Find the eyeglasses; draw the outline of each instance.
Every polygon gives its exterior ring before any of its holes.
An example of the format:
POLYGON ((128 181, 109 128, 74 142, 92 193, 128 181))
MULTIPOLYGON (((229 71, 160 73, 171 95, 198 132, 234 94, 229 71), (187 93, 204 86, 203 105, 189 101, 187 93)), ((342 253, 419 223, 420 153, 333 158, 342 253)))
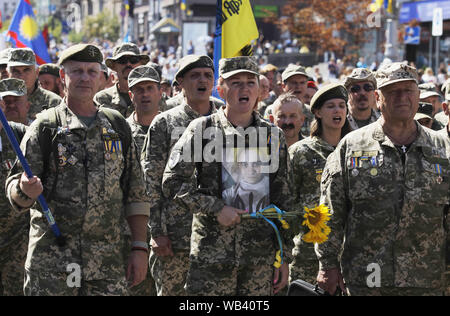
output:
POLYGON ((138 56, 123 56, 116 61, 116 62, 122 65, 124 65, 128 63, 129 61, 132 64, 137 64, 142 59, 138 56))
POLYGON ((371 84, 367 83, 362 86, 362 87, 359 85, 355 85, 350 88, 350 92, 355 93, 357 93, 361 91, 361 89, 364 89, 364 91, 369 92, 375 90, 373 86, 371 84))

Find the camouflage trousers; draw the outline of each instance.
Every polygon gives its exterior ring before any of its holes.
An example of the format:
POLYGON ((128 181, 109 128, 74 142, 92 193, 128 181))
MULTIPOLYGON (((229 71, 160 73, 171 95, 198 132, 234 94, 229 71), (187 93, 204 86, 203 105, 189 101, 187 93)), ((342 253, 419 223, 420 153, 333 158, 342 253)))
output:
POLYGON ((269 264, 263 265, 239 265, 241 266, 222 264, 213 264, 207 265, 191 262, 186 283, 186 291, 188 295, 203 296, 273 296, 273 282, 274 270, 273 266, 269 264))
POLYGON ((296 246, 293 251, 293 260, 289 266, 290 276, 290 282, 300 279, 307 282, 312 284, 316 284, 317 275, 319 270, 319 263, 317 257, 315 253, 313 244, 301 244, 301 247, 296 246))
POLYGON ((347 295, 352 296, 444 296, 444 290, 440 289, 424 288, 419 288, 385 287, 376 288, 360 287, 352 287, 347 285, 347 295))
POLYGON ((0 262, 0 295, 5 296, 23 296, 24 292, 24 266, 26 258, 28 246, 28 238, 23 238, 23 239, 11 245, 8 250, 2 251, 0 262))
POLYGON ((184 288, 186 281, 186 277, 189 266, 189 251, 174 251, 174 257, 158 257, 152 250, 149 259, 149 264, 152 276, 155 282, 158 297, 159 296, 185 296, 186 292, 184 288))
POLYGON ((47 272, 32 272, 25 270, 25 282, 24 291, 26 296, 128 296, 129 292, 127 286, 127 282, 124 275, 122 278, 107 280, 92 280, 88 281, 82 280, 79 287, 71 286, 67 283, 68 275, 67 273, 47 272))
MULTIPOLYGON (((146 279, 138 285, 134 287, 129 289, 129 296, 156 296, 156 292, 155 283, 151 274, 150 269, 148 269, 146 279)), ((130 255, 131 243, 131 236, 127 235, 124 235, 125 239, 125 245, 123 253, 123 257, 127 259, 130 255)), ((125 260, 125 272, 128 267, 128 260, 125 260)))

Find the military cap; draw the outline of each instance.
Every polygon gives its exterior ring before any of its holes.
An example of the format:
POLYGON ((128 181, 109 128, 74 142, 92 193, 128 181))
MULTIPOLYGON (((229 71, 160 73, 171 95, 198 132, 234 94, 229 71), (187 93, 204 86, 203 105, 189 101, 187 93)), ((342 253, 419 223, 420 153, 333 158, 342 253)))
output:
POLYGON ((11 50, 11 48, 9 48, 2 50, 0 53, 0 65, 6 65, 8 64, 9 54, 11 50))
POLYGON ((183 77, 186 72, 195 68, 209 68, 213 70, 214 72, 214 64, 210 57, 203 55, 188 55, 180 59, 179 63, 179 67, 177 73, 175 74, 175 78, 183 77))
POLYGON ((302 75, 306 77, 309 77, 307 73, 306 74, 306 69, 302 66, 297 65, 293 64, 289 64, 287 68, 283 71, 282 76, 282 82, 284 82, 291 77, 295 75, 302 75))
POLYGON ((433 119, 432 115, 433 109, 433 105, 430 103, 423 102, 419 102, 419 107, 417 112, 414 118, 416 120, 422 119, 424 118, 433 119))
POLYGON ((82 62, 95 62, 101 64, 103 61, 103 57, 102 53, 99 48, 93 45, 89 44, 78 44, 68 48, 61 53, 59 58, 58 65, 62 66, 65 62, 70 60, 82 62))
POLYGON ((39 75, 45 74, 49 74, 59 78, 59 74, 60 68, 59 66, 55 64, 48 63, 40 66, 39 67, 39 75))
POLYGON ((311 110, 318 109, 327 101, 331 99, 338 98, 343 99, 347 104, 348 98, 348 93, 346 89, 343 84, 337 83, 332 83, 322 87, 316 92, 311 100, 310 104, 311 110))
POLYGON ((12 67, 21 66, 35 66, 36 64, 36 58, 34 53, 32 49, 28 48, 16 48, 10 50, 9 55, 8 62, 8 66, 12 67))
POLYGON ((150 57, 147 55, 141 54, 139 49, 137 45, 133 43, 122 43, 114 48, 113 52, 113 56, 106 59, 105 62, 108 67, 112 69, 114 68, 114 63, 119 59, 124 56, 138 56, 144 64, 148 63, 150 61, 150 57))
POLYGON ((449 101, 450 101, 450 79, 447 79, 445 83, 443 84, 441 89, 444 94, 446 100, 449 101))
POLYGON ((343 84, 347 89, 352 85, 357 82, 369 82, 373 84, 375 89, 377 88, 377 82, 374 75, 372 71, 366 68, 355 68, 350 75, 346 77, 343 84))
POLYGON ((145 65, 141 66, 139 66, 132 70, 129 75, 128 78, 128 84, 130 89, 135 85, 141 82, 149 81, 152 82, 160 83, 160 78, 158 72, 152 67, 145 65))
POLYGON ((404 81, 413 81, 418 83, 418 74, 416 69, 403 63, 399 62, 396 62, 384 65, 376 72, 375 77, 377 81, 378 90, 379 89, 388 85, 404 81))
POLYGON ((14 96, 18 97, 27 95, 27 89, 24 81, 20 79, 12 78, 8 79, 5 79, 0 81, 0 95, 2 98, 6 96, 14 96))
POLYGON ((162 77, 162 67, 158 64, 150 61, 150 62, 147 63, 146 66, 149 66, 153 68, 157 71, 159 76, 160 76, 161 79, 162 77))
POLYGON ((440 95, 437 91, 436 89, 436 85, 432 83, 425 83, 419 85, 420 95, 420 99, 422 100, 432 96, 436 96, 440 97, 440 95))
POLYGON ((219 76, 225 79, 229 78, 234 75, 242 72, 249 73, 259 76, 259 71, 258 66, 254 58, 246 56, 239 56, 241 57, 228 58, 224 58, 219 61, 219 76))

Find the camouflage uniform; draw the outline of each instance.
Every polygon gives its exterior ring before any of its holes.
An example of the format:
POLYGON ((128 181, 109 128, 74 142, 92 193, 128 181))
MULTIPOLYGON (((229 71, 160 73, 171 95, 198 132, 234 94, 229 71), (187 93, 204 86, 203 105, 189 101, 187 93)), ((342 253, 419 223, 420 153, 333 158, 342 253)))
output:
MULTIPOLYGON (((297 200, 297 210, 301 210, 304 206, 310 208, 314 207, 319 204, 320 196, 320 186, 321 176, 328 156, 335 148, 319 137, 313 136, 296 143, 289 148, 289 152, 293 178, 294 195, 297 200)), ((312 284, 316 284, 316 279, 319 267, 313 244, 308 244, 302 241, 302 234, 298 234, 294 239, 295 248, 293 250, 293 261, 290 265, 290 281, 300 279, 304 280, 312 284)))
POLYGON ((101 91, 96 94, 94 99, 96 103, 100 105, 101 108, 103 106, 114 109, 118 111, 126 118, 128 118, 134 110, 134 107, 128 94, 119 92, 118 84, 115 85, 107 89, 101 91))
POLYGON ((438 113, 434 116, 434 121, 436 121, 441 125, 443 126, 443 129, 445 129, 444 127, 448 125, 449 119, 448 117, 443 111, 438 113))
MULTIPOLYGON (((0 200, 0 295, 11 295, 16 296, 23 295, 23 289, 24 267, 28 245, 29 217, 13 211, 8 200, 4 194, 2 194, 0 200)), ((7 137, 3 127, 0 131, 1 150, 0 151, 0 182, 4 188, 7 176, 13 165, 16 158, 14 150, 7 137)), ((25 126, 21 124, 10 122, 11 128, 17 131, 18 143, 25 133, 25 126)))
MULTIPOLYGON (((184 103, 185 101, 184 93, 181 93, 171 98, 166 101, 165 102, 165 109, 161 111, 163 111, 168 110, 173 108, 184 103)), ((223 101, 217 98, 211 96, 210 98, 210 102, 212 102, 215 108, 218 109, 223 106, 225 105, 223 101)))
MULTIPOLYGON (((168 236, 172 243, 172 247, 175 257, 159 257, 152 251, 150 255, 150 262, 151 270, 157 286, 158 295, 186 295, 184 287, 189 260, 190 238, 191 233, 192 215, 188 210, 169 203, 163 196, 161 185, 164 169, 172 148, 191 121, 201 116, 185 102, 183 104, 157 115, 153 120, 148 132, 142 154, 142 166, 151 204, 149 224, 151 237, 154 239, 161 236, 168 236), (168 222, 165 213, 171 209, 178 213, 178 217, 173 217, 171 222, 168 222)), ((211 102, 211 110, 213 114, 216 110, 211 102)))
POLYGON ((328 241, 315 247, 321 269, 326 270, 339 266, 338 257, 343 242, 341 266, 345 282, 350 294, 359 295, 369 294, 375 290, 367 288, 368 266, 375 263, 381 268, 381 288, 374 289, 382 293, 383 289, 391 290, 391 294, 407 294, 409 290, 416 290, 415 294, 437 294, 442 293, 444 286, 445 259, 443 255, 445 248, 444 210, 449 203, 449 162, 446 156, 444 141, 429 130, 416 123, 419 135, 406 153, 403 166, 400 152, 385 135, 379 121, 346 135, 328 159, 322 178, 321 189, 321 203, 325 203, 333 212, 329 224, 331 231, 328 241))
MULTIPOLYGON (((194 133, 204 130, 209 119, 210 126, 222 132, 224 144, 229 141, 233 143, 235 136, 242 137, 227 119, 222 108, 217 113, 205 118, 194 120, 174 147, 165 170, 162 184, 164 195, 174 199, 174 204, 166 215, 167 223, 174 223, 180 216, 180 211, 194 213, 192 228, 190 258, 191 262, 186 282, 187 295, 271 295, 273 291, 273 262, 278 248, 273 228, 263 220, 242 220, 240 224, 232 227, 222 227, 215 218, 225 205, 222 199, 221 178, 222 167, 220 162, 205 162, 197 163, 178 160, 184 146, 194 146, 194 133)), ((279 131, 279 169, 270 175, 270 202, 287 211, 291 209, 292 196, 289 192, 290 182, 287 148, 283 134, 279 131)), ((286 262, 290 262, 293 236, 280 229, 285 235, 283 247, 286 262)), ((258 113, 253 113, 253 126, 259 129, 271 129, 273 125, 261 119, 258 113)))
MULTIPOLYGON (((145 191, 135 145, 132 141, 125 157, 121 152, 118 135, 104 113, 99 110, 91 127, 86 127, 64 102, 54 109, 58 117, 58 128, 55 140, 58 151, 54 150, 45 158, 40 142, 43 137, 42 125, 49 119, 48 111, 41 113, 29 128, 21 144, 21 148, 35 175, 42 179, 44 187, 44 194, 62 233, 66 239, 66 245, 61 248, 56 245, 53 235, 37 203, 31 209, 31 219, 30 240, 25 268, 26 272, 25 294, 32 295, 123 295, 128 294, 122 252, 123 242, 121 227, 126 216, 143 215, 148 216, 148 200, 145 191), (81 288, 69 287, 66 282, 69 275, 68 266, 74 263, 81 267, 81 288), (116 138, 117 151, 106 150, 116 138), (44 169, 44 160, 48 160, 48 168, 44 169)), ((21 211, 10 196, 12 187, 20 176, 19 170, 16 166, 12 177, 8 178, 6 185, 8 197, 17 212, 21 211)))

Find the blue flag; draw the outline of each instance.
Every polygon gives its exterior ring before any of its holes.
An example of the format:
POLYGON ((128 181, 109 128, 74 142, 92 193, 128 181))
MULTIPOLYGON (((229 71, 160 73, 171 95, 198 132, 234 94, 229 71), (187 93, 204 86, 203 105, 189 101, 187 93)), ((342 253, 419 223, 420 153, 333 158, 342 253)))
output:
POLYGON ((31 48, 34 52, 36 56, 36 60, 39 65, 51 62, 43 35, 40 31, 31 5, 30 0, 21 0, 12 19, 11 24, 7 33, 8 39, 12 43, 14 48, 31 48))

